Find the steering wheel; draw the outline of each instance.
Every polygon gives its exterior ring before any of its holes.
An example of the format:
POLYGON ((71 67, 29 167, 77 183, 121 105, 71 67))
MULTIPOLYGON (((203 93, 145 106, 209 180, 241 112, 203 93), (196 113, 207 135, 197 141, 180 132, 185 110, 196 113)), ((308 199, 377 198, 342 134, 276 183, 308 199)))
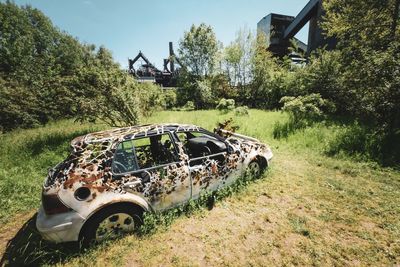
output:
POLYGON ((211 155, 211 151, 209 147, 206 145, 203 147, 205 151, 203 152, 205 156, 206 155, 211 155))

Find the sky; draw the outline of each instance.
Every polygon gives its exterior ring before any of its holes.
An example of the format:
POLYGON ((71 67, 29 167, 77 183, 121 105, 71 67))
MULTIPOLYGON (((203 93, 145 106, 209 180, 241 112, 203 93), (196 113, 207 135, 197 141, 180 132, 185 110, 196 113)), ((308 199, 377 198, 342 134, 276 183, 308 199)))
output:
MULTIPOLYGON (((183 37, 184 32, 189 30, 192 24, 198 25, 203 22, 212 26, 218 40, 227 45, 235 39, 236 32, 241 28, 246 27, 252 30, 256 30, 257 22, 270 13, 277 13, 287 15, 296 16, 309 0, 188 0, 140 0, 70 0, 66 1, 56 0, 14 0, 16 4, 23 5, 28 4, 41 10, 60 29, 78 38, 81 42, 93 44, 97 46, 103 45, 111 51, 115 60, 120 63, 122 68, 128 68, 128 58, 134 58, 140 49, 148 59, 159 68, 162 69, 163 59, 168 57, 168 42, 173 41, 175 53, 177 52, 179 40, 183 37)), ((307 44, 308 30, 306 26, 295 36, 307 44)))

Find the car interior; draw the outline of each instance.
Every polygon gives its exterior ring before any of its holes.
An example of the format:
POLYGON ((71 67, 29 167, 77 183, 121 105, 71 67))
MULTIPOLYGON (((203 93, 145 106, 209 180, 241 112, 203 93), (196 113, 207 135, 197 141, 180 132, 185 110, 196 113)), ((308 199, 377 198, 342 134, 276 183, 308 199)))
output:
POLYGON ((124 173, 158 166, 174 162, 176 162, 178 158, 176 150, 170 138, 169 134, 164 134, 162 135, 155 135, 138 139, 127 141, 120 143, 115 153, 113 163, 113 173, 124 173))
POLYGON ((178 133, 178 137, 183 144, 185 149, 188 154, 190 159, 195 158, 202 157, 219 153, 227 151, 227 147, 225 143, 212 136, 205 133, 199 132, 182 132, 178 133))

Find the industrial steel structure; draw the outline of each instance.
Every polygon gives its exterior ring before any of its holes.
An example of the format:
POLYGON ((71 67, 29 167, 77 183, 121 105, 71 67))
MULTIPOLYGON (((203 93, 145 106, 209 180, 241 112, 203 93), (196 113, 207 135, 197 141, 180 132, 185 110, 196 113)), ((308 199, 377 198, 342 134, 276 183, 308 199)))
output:
POLYGON ((323 32, 319 25, 319 23, 324 13, 322 6, 322 0, 310 0, 307 4, 296 17, 271 13, 260 20, 257 25, 257 30, 265 33, 267 40, 268 49, 275 55, 281 57, 289 54, 289 48, 291 38, 296 43, 299 50, 304 51, 308 55, 314 50, 319 47, 325 46, 329 49, 333 49, 336 44, 336 40, 333 38, 326 38, 323 34, 323 32), (309 28, 308 41, 307 45, 294 37, 305 25, 309 21, 309 28))
POLYGON ((175 87, 177 82, 177 77, 179 73, 180 68, 182 65, 177 56, 175 55, 172 42, 169 42, 169 58, 164 59, 163 66, 164 67, 162 71, 153 65, 145 56, 140 50, 138 54, 134 59, 128 59, 129 65, 129 72, 137 78, 139 82, 153 82, 161 85, 164 87, 175 87), (139 66, 137 70, 134 68, 134 64, 141 58, 144 62, 139 66), (176 62, 179 66, 177 69, 176 62))

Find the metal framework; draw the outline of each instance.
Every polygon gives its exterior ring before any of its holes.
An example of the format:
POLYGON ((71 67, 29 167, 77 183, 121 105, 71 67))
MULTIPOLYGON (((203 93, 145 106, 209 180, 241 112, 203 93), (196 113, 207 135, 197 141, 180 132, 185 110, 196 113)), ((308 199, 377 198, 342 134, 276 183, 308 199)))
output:
POLYGON ((304 7, 296 17, 289 16, 271 13, 259 21, 257 25, 257 29, 265 33, 267 37, 267 41, 269 49, 274 55, 282 57, 289 54, 290 39, 294 40, 300 50, 306 52, 308 56, 315 49, 326 45, 328 49, 333 49, 336 44, 336 40, 332 38, 326 38, 318 24, 324 14, 324 11, 322 7, 322 0, 310 0, 304 7), (305 25, 309 21, 309 27, 308 44, 306 45, 294 37, 305 25))
POLYGON ((161 85, 164 87, 175 87, 177 82, 177 78, 179 74, 180 70, 182 66, 181 62, 177 56, 175 55, 172 42, 169 42, 169 57, 163 60, 163 69, 162 71, 153 65, 140 50, 138 54, 134 59, 128 59, 129 65, 129 72, 134 76, 141 82, 153 82, 161 85), (137 71, 134 67, 134 64, 141 58, 145 63, 140 65, 137 71), (176 68, 176 62, 180 66, 176 68))

